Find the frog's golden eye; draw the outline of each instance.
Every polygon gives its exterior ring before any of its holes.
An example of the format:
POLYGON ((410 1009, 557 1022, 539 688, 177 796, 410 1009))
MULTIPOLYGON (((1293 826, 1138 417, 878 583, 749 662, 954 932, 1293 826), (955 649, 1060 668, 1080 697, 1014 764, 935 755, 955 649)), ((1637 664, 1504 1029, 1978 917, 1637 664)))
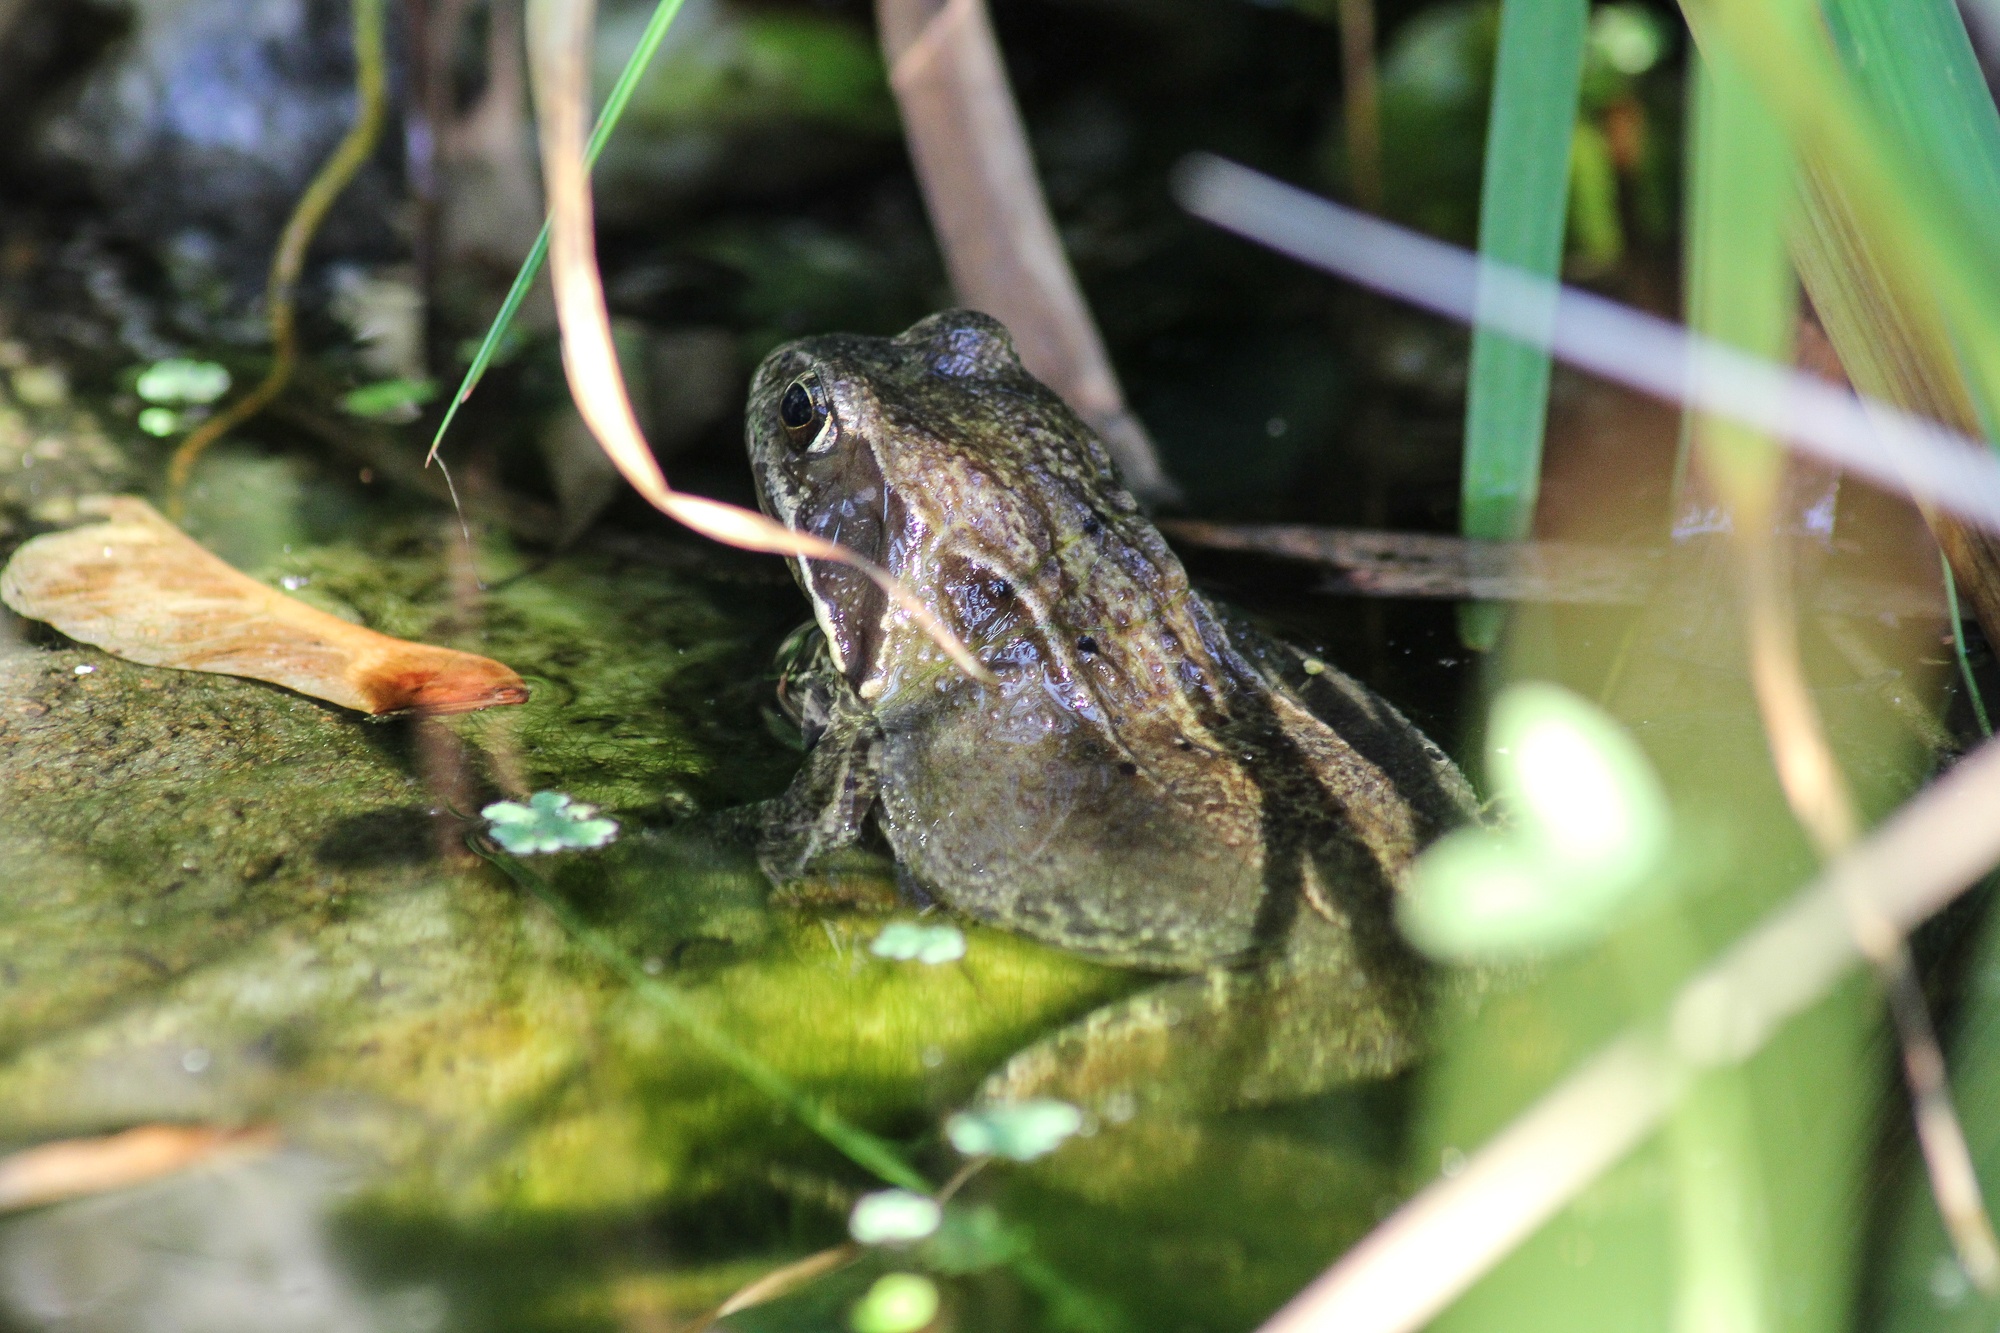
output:
POLYGON ((808 374, 792 382, 782 395, 779 406, 779 420, 794 448, 805 448, 815 439, 828 416, 823 391, 816 377, 808 374))

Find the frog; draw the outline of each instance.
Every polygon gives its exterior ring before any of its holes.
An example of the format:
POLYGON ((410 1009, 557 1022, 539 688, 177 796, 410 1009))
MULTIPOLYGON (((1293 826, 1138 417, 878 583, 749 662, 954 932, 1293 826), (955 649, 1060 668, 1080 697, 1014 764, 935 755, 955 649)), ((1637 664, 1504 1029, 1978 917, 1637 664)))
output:
POLYGON ((1478 818, 1476 794, 1448 755, 1373 690, 1202 593, 1122 480, 1102 442, 1070 407, 1025 369, 1005 327, 978 311, 949 309, 890 337, 825 333, 777 347, 755 371, 746 406, 746 445, 761 508, 784 527, 845 546, 911 591, 980 664, 979 675, 956 663, 931 630, 855 565, 797 556, 791 570, 813 609, 803 664, 787 672, 780 693, 809 746, 802 770, 764 816, 758 859, 776 884, 797 883, 869 843, 884 844, 906 889, 920 901, 1160 981, 1084 1016, 1014 1056, 986 1080, 991 1101, 1049 1095, 1100 1107, 1167 1089, 1200 1106, 1270 1103, 1401 1070, 1418 1053, 1427 971, 1393 926, 1395 895, 1413 856, 1447 830, 1478 818))

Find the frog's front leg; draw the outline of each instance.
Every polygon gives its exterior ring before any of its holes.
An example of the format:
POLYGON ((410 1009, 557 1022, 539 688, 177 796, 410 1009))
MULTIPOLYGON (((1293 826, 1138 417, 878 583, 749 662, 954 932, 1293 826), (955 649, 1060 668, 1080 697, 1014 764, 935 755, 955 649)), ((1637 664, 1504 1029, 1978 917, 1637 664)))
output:
POLYGON ((857 707, 835 707, 807 757, 805 764, 784 795, 771 804, 759 846, 759 863, 773 882, 782 885, 798 881, 836 855, 857 845, 879 791, 880 733, 873 720, 857 707))
POLYGON ((998 1101, 1051 1096, 1116 1119, 1121 1107, 1205 1112, 1311 1096, 1346 1083, 1386 1077, 1409 1064, 1419 1055, 1424 982, 1420 975, 1370 976, 1356 970, 1329 971, 1291 958, 1245 968, 1219 969, 1169 980, 1097 1010, 1018 1053, 985 1081, 981 1099, 998 1101))

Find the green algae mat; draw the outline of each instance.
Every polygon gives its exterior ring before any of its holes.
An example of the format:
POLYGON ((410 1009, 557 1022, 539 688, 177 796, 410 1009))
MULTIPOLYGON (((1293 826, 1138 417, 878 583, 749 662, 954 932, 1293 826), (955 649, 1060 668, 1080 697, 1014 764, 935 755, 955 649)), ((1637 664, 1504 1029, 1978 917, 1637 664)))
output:
MULTIPOLYGON (((870 950, 887 926, 920 918, 878 869, 806 897, 777 897, 753 862, 746 805, 782 790, 800 756, 771 705, 771 654, 801 610, 781 566, 633 536, 533 558, 492 539, 471 552, 448 521, 417 513, 314 543, 309 525, 279 525, 237 560, 315 605, 386 632, 483 652, 515 666, 535 691, 526 706, 434 722, 374 721, 253 682, 135 666, 15 622, 0 668, 0 1149, 157 1123, 272 1127, 276 1148, 225 1156, 149 1184, 0 1218, 0 1327, 200 1329, 254 1316, 270 1329, 690 1329, 744 1285, 846 1241, 854 1202, 886 1184, 839 1141, 849 1131, 936 1187, 968 1165, 943 1128, 1009 1053, 1145 981, 976 927, 952 960, 887 959, 870 950), (531 790, 561 791, 619 821, 609 846, 489 863, 466 850, 482 803, 531 790)), ((848 1329, 881 1274, 911 1271, 934 1283, 949 1327, 1240 1329, 1273 1309, 1401 1194, 1392 1087, 1361 1089, 1293 1111, 1099 1120, 1034 1162, 993 1161, 964 1180, 929 1240, 858 1248, 852 1260, 723 1322, 738 1329, 848 1329)))

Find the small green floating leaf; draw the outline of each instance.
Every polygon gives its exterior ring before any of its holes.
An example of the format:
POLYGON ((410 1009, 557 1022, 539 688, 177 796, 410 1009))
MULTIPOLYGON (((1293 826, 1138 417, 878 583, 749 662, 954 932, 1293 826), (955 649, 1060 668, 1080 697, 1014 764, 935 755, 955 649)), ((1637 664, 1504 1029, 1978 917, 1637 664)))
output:
POLYGON ((916 1274, 890 1273, 878 1279, 850 1311, 849 1324, 854 1333, 913 1333, 931 1323, 938 1313, 940 1300, 936 1285, 928 1278, 916 1274))
POLYGON ((439 387, 433 379, 389 379, 360 387, 347 393, 339 400, 342 409, 351 415, 373 420, 404 421, 414 419, 422 407, 436 397, 439 387))
POLYGON ((873 1245, 907 1243, 924 1239, 937 1231, 942 1219, 942 1210, 936 1201, 926 1196, 902 1189, 890 1189, 867 1194, 856 1203, 850 1215, 849 1228, 851 1237, 860 1244, 873 1245))
POLYGON ((870 952, 878 957, 899 961, 914 961, 933 965, 956 961, 964 957, 967 948, 963 935, 956 927, 946 924, 928 925, 901 921, 886 925, 870 946, 870 952))
POLYGON ((1414 944, 1433 957, 1456 960, 1536 957, 1574 948, 1600 935, 1623 897, 1622 886, 1608 881, 1568 875, 1529 854, 1518 841, 1482 832, 1464 832, 1443 840, 1423 855, 1412 871, 1411 884, 1398 902, 1398 924, 1414 944))
POLYGON ((1509 687, 1495 703, 1489 731, 1489 773, 1517 818, 1504 830, 1466 830, 1440 841, 1416 861, 1398 907, 1399 925, 1418 947, 1439 958, 1464 959, 1535 956, 1573 948, 1603 935, 1664 859, 1670 827, 1664 794, 1641 750, 1612 720, 1587 701, 1554 685, 1529 683, 1509 687))
POLYGON ((150 435, 161 438, 171 435, 182 429, 183 423, 181 415, 165 407, 154 406, 143 409, 138 415, 137 424, 141 430, 150 435))
POLYGON ((545 791, 534 793, 526 803, 496 802, 482 809, 481 816, 488 820, 490 834, 506 851, 518 855, 600 847, 610 842, 619 828, 615 820, 596 816, 595 806, 573 802, 566 794, 545 791))
POLYGON ((1495 700, 1489 730, 1489 773, 1510 802, 1537 856, 1583 874, 1630 882, 1651 872, 1664 851, 1668 832, 1667 801, 1647 759, 1632 738, 1606 713, 1574 693, 1551 684, 1530 682, 1510 686, 1495 700))
POLYGON ((956 1113, 945 1122, 946 1136, 958 1151, 968 1156, 1000 1156, 1027 1162, 1053 1151, 1083 1127, 1082 1111, 1068 1103, 1051 1099, 1032 1099, 1017 1102, 995 1103, 976 1110, 956 1113))
POLYGON ((140 374, 135 385, 136 394, 148 403, 159 405, 206 405, 214 402, 228 392, 233 379, 227 369, 218 363, 180 358, 170 358, 153 363, 140 374))

